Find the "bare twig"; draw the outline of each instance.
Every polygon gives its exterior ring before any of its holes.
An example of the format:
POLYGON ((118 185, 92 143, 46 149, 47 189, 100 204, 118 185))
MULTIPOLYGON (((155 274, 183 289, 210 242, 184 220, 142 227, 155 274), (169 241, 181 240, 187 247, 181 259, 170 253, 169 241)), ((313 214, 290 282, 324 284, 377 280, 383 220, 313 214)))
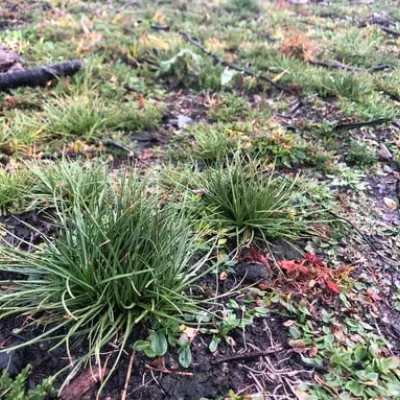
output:
POLYGON ((170 29, 169 25, 165 24, 164 25, 160 25, 152 24, 151 27, 151 29, 158 31, 169 31, 170 29))
POLYGON ((126 9, 130 7, 138 5, 139 1, 137 0, 133 0, 129 2, 128 2, 117 9, 116 12, 117 13, 121 12, 126 9))
POLYGON ((133 157, 135 154, 133 150, 132 150, 128 147, 122 144, 110 139, 106 139, 102 141, 103 145, 107 147, 113 147, 123 151, 127 153, 128 155, 128 157, 133 157))
POLYGON ((127 392, 129 384, 129 380, 130 380, 132 374, 132 370, 134 358, 135 356, 135 352, 133 351, 130 357, 128 366, 126 378, 123 390, 121 396, 121 400, 126 400, 127 392))
POLYGON ((143 91, 135 88, 129 85, 125 84, 124 86, 123 84, 123 88, 128 92, 143 94, 143 91))
POLYGON ((386 69, 390 67, 389 66, 385 64, 381 64, 374 67, 369 68, 365 68, 348 65, 335 60, 336 61, 330 62, 326 62, 315 60, 309 60, 308 62, 313 65, 328 68, 342 69, 343 70, 354 72, 364 71, 373 72, 381 71, 386 69))
POLYGON ((381 30, 384 31, 384 32, 396 37, 400 37, 400 31, 395 30, 387 27, 385 26, 380 25, 381 30))
POLYGON ((275 82, 271 79, 263 75, 254 72, 248 69, 242 68, 228 62, 216 54, 208 50, 199 42, 191 36, 188 32, 184 31, 178 32, 190 43, 199 49, 204 53, 211 57, 217 62, 222 65, 231 69, 249 76, 251 76, 266 82, 270 85, 279 90, 297 97, 299 99, 299 103, 302 104, 304 99, 293 90, 286 86, 281 85, 275 82))
POLYGON ((339 122, 335 124, 333 128, 334 130, 353 129, 359 128, 367 126, 378 126, 387 123, 391 121, 389 118, 381 118, 379 119, 362 122, 350 122, 352 123, 339 122))
POLYGON ((215 360, 211 360, 211 364, 215 365, 218 364, 225 362, 235 361, 252 358, 256 358, 271 354, 276 353, 282 350, 282 346, 278 345, 277 346, 271 347, 269 349, 262 351, 257 351, 246 353, 234 354, 234 355, 216 358, 215 360))

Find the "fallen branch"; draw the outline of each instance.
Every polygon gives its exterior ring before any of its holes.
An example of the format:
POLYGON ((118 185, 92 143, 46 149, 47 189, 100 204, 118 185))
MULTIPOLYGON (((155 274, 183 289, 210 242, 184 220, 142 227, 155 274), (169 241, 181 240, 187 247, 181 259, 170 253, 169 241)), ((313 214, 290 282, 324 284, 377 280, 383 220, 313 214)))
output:
POLYGON ((390 119, 386 118, 381 118, 379 119, 362 122, 353 122, 347 123, 343 122, 343 123, 340 122, 334 125, 333 130, 355 129, 367 126, 378 126, 386 123, 391 121, 390 119))
POLYGON ((358 72, 362 71, 373 72, 382 71, 388 68, 389 68, 389 66, 385 64, 378 65, 374 67, 369 68, 365 68, 348 65, 342 63, 336 60, 332 62, 326 62, 315 60, 309 60, 308 62, 313 65, 319 66, 327 68, 331 68, 340 69, 353 72, 358 72))
POLYGON ((102 141, 103 145, 107 147, 112 147, 123 151, 127 153, 128 153, 128 157, 133 157, 135 152, 128 147, 122 144, 110 139, 106 139, 102 141))
POLYGON ((384 26, 380 25, 381 30, 391 35, 396 37, 400 37, 400 31, 395 30, 384 26))
POLYGON ((11 89, 15 89, 21 87, 27 87, 44 86, 50 81, 63 76, 71 76, 80 70, 83 64, 78 60, 62 62, 47 66, 43 66, 23 71, 19 71, 7 73, 0 73, 0 91, 7 91, 11 89))
POLYGON ((136 6, 140 3, 139 2, 138 0, 133 0, 129 2, 128 2, 120 7, 116 10, 116 13, 119 13, 130 7, 136 6))
POLYGON ((169 31, 170 29, 169 25, 165 24, 163 25, 159 25, 153 24, 149 27, 151 27, 151 29, 158 31, 169 31))
POLYGON ((236 361, 246 359, 256 358, 271 354, 276 353, 282 350, 282 347, 279 345, 270 348, 264 351, 258 351, 247 353, 234 354, 234 355, 216 358, 215 360, 211 360, 211 364, 215 365, 218 364, 225 362, 236 361))
POLYGON ((74 400, 83 398, 83 395, 86 393, 101 380, 104 375, 108 374, 109 370, 107 367, 103 367, 99 366, 94 372, 90 367, 83 372, 82 374, 72 381, 69 385, 64 388, 60 394, 60 398, 63 400, 74 400))
POLYGON ((202 51, 202 52, 211 57, 217 62, 223 66, 227 67, 231 69, 244 74, 258 79, 266 82, 270 85, 279 90, 297 97, 300 104, 304 103, 302 97, 298 95, 295 91, 290 88, 286 86, 281 85, 275 82, 271 79, 263 75, 254 72, 244 68, 242 68, 228 62, 216 54, 208 50, 200 43, 191 36, 188 32, 184 31, 178 32, 190 43, 202 51))

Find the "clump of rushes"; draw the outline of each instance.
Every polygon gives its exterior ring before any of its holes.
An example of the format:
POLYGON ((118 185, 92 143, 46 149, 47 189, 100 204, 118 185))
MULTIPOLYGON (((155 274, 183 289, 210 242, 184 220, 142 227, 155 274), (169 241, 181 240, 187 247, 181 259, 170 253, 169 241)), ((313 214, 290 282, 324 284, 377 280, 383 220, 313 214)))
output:
POLYGON ((75 202, 72 208, 68 206, 57 208, 58 234, 53 242, 47 237, 45 247, 37 247, 35 252, 23 252, 16 248, 0 247, 0 270, 25 275, 28 279, 1 282, 0 309, 1 319, 13 315, 22 315, 32 321, 31 326, 44 325, 44 332, 19 346, 27 346, 52 337, 57 341, 55 347, 65 345, 70 356, 70 350, 75 338, 82 338, 87 347, 85 356, 76 359, 74 371, 93 357, 100 363, 100 354, 105 345, 112 340, 117 340, 119 351, 108 376, 114 371, 133 331, 143 322, 155 328, 183 322, 184 316, 198 311, 200 307, 196 300, 182 293, 200 276, 208 271, 199 272, 206 261, 207 256, 194 263, 195 239, 181 214, 177 214, 167 207, 160 210, 150 196, 146 196, 141 185, 131 182, 121 185, 118 191, 103 191, 88 206, 82 207, 83 201, 75 202))
POLYGON ((257 165, 253 162, 244 167, 241 162, 236 156, 233 162, 227 162, 227 167, 210 168, 204 175, 201 185, 201 193, 196 202, 196 207, 200 212, 201 218, 217 231, 228 232, 237 238, 239 245, 246 241, 252 241, 256 237, 269 241, 279 238, 293 240, 304 234, 313 232, 307 217, 312 211, 302 210, 295 206, 294 196, 296 191, 294 189, 295 183, 290 183, 278 177, 274 177, 272 173, 267 177, 257 169, 257 165))

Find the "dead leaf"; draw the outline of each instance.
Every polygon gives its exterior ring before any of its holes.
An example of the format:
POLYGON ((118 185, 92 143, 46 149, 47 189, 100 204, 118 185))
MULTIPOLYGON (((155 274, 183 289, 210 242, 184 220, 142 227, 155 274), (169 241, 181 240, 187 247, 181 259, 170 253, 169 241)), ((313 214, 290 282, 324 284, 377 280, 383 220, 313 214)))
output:
POLYGON ((295 322, 294 320, 288 320, 284 322, 283 325, 283 326, 288 327, 292 326, 295 322))
POLYGON ((359 335, 357 334, 353 334, 355 335, 350 336, 350 340, 355 343, 357 343, 361 341, 362 339, 363 338, 359 335))
POLYGON ((375 301, 382 301, 383 299, 379 294, 374 292, 370 289, 369 288, 366 292, 369 297, 375 301))
POLYGON ((154 371, 166 373, 171 373, 171 371, 167 369, 165 365, 165 361, 164 357, 159 357, 150 362, 150 364, 146 364, 146 367, 154 371))
POLYGON ((196 336, 199 330, 191 327, 185 326, 186 327, 182 330, 185 335, 186 335, 188 339, 194 339, 196 336))
POLYGON ((292 348, 296 350, 300 350, 304 351, 306 349, 306 345, 304 341, 300 340, 291 340, 289 343, 289 344, 292 348))
POLYGON ((149 364, 145 364, 145 367, 154 371, 169 374, 181 375, 186 376, 193 376, 193 372, 188 372, 172 371, 166 368, 165 363, 165 361, 163 357, 161 357, 154 360, 149 364))
POLYGON ((383 200, 386 206, 391 209, 393 210, 397 209, 398 204, 397 203, 396 201, 390 198, 386 197, 383 200))
POLYGON ((318 347, 313 347, 308 350, 308 355, 309 353, 310 357, 315 357, 318 353, 318 347))
POLYGON ((333 334, 338 341, 338 342, 344 344, 346 340, 343 329, 343 326, 339 325, 334 325, 332 331, 333 334))
POLYGON ((81 399, 83 395, 87 392, 98 382, 104 378, 104 376, 108 374, 110 368, 102 367, 94 368, 90 367, 83 372, 67 386, 63 390, 60 395, 61 400, 72 400, 81 399))
POLYGON ((219 279, 222 281, 226 280, 228 276, 227 272, 221 272, 219 276, 219 279))
POLYGON ((332 281, 328 279, 327 278, 326 283, 328 288, 333 292, 337 294, 339 294, 341 293, 341 289, 340 288, 337 284, 332 281))

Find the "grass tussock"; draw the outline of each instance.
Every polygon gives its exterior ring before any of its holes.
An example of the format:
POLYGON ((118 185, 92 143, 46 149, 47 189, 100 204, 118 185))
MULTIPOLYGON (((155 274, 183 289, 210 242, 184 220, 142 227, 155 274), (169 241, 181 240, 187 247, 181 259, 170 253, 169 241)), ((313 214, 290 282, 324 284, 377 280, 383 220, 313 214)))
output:
POLYGON ((304 234, 311 232, 310 225, 296 206, 294 199, 294 184, 276 177, 270 173, 266 175, 258 170, 255 162, 247 166, 243 165, 241 160, 236 157, 234 161, 228 163, 227 167, 217 167, 208 169, 204 174, 201 183, 201 193, 195 204, 201 219, 217 231, 228 232, 241 242, 245 238, 252 240, 255 237, 268 241, 280 238, 293 240, 304 234))
POLYGON ((84 338, 86 356, 77 363, 89 360, 93 354, 99 361, 102 348, 113 338, 119 337, 118 346, 120 351, 114 366, 116 366, 129 337, 141 322, 148 322, 154 327, 183 320, 185 314, 196 312, 196 301, 182 294, 198 276, 205 259, 196 262, 192 260, 195 250, 191 230, 183 218, 168 207, 160 210, 154 201, 143 193, 143 187, 135 182, 129 181, 117 191, 103 190, 86 206, 82 206, 84 198, 72 204, 57 205, 57 236, 55 241, 45 237, 45 246, 28 253, 15 248, 3 247, 0 251, 2 271, 13 272, 30 278, 7 283, 0 296, 0 310, 2 318, 12 315, 23 315, 33 319, 36 324, 46 326, 45 332, 23 345, 29 345, 58 334, 58 345, 65 344, 69 353, 75 337, 84 338))

